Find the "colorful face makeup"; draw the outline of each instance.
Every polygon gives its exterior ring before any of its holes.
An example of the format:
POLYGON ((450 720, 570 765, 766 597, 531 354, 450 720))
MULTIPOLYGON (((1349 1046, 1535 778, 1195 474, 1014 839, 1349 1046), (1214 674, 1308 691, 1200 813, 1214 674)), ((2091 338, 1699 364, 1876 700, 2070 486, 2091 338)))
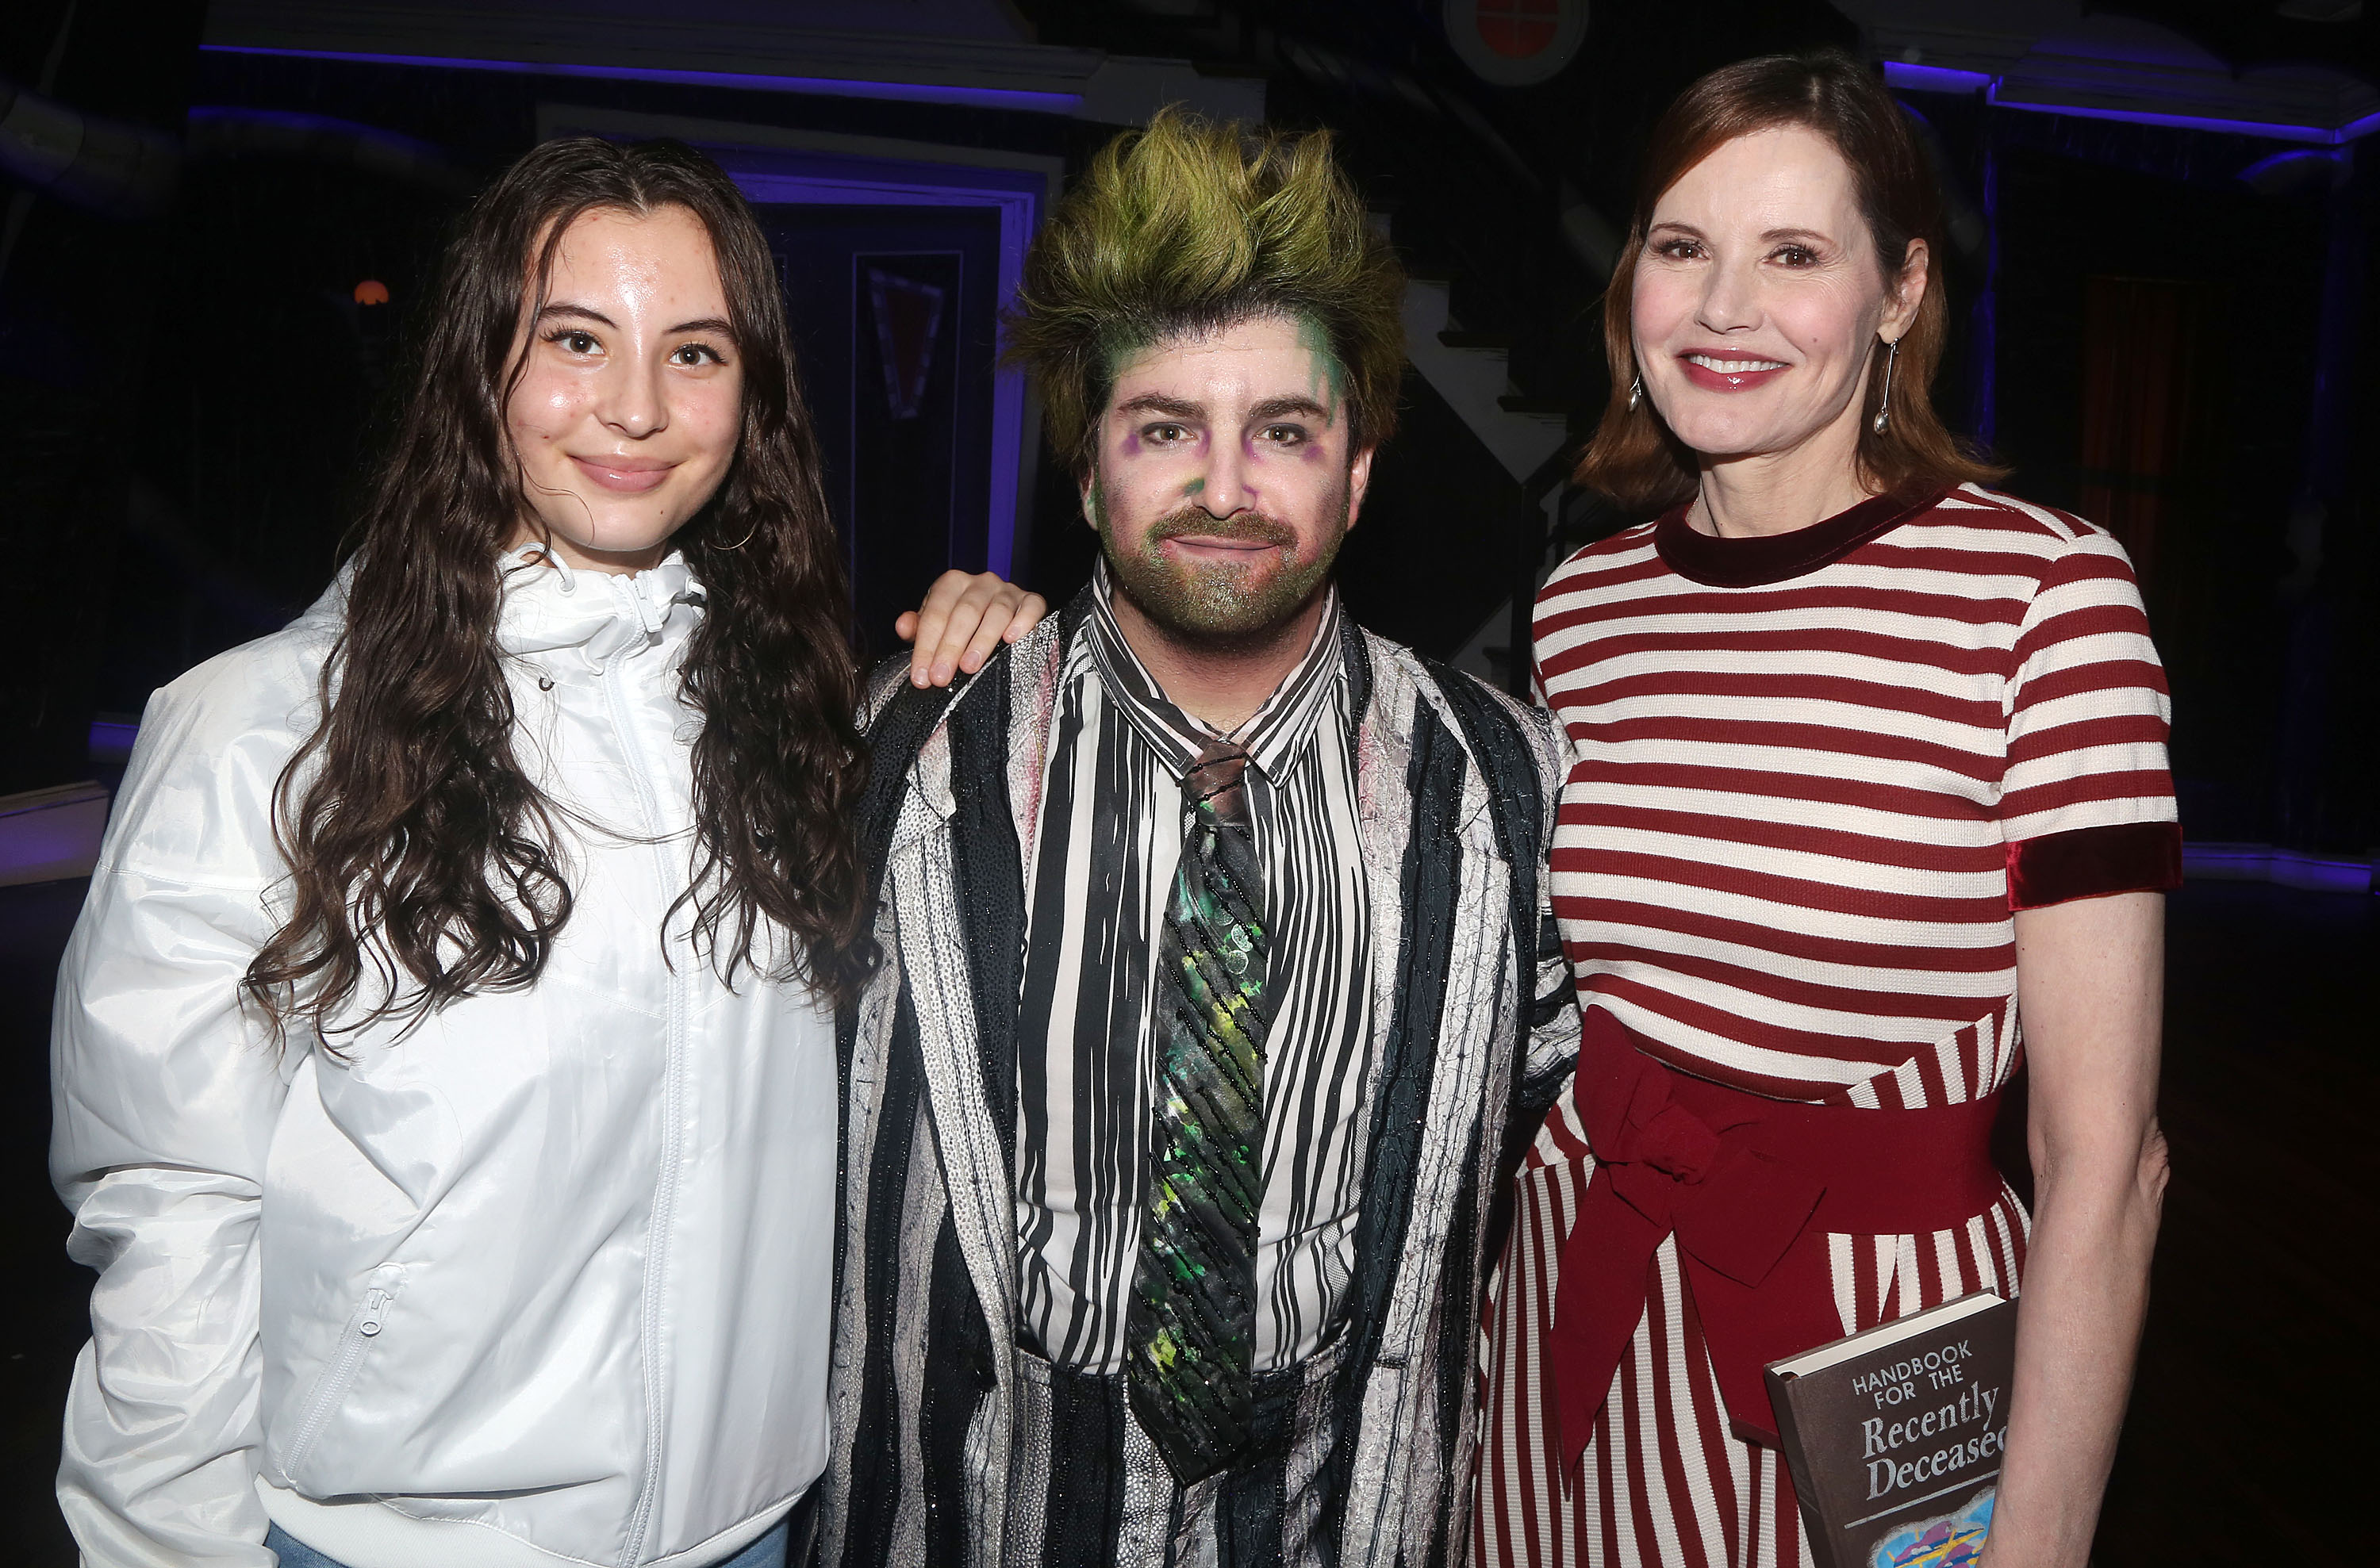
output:
POLYGON ((1099 532, 1118 588, 1160 626, 1190 640, 1257 638, 1287 622, 1319 592, 1358 510, 1368 476, 1370 452, 1351 453, 1347 413, 1334 361, 1319 334, 1296 320, 1263 316, 1200 335, 1171 339, 1121 355, 1099 429, 1095 467, 1083 487, 1086 514, 1099 532))

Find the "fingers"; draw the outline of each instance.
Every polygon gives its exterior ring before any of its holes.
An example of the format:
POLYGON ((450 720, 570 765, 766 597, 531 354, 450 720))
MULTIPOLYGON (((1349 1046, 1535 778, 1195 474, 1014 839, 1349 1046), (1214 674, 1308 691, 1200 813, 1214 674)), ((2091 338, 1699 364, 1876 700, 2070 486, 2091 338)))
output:
POLYGON ((988 573, 976 575, 952 570, 936 580, 919 610, 903 613, 895 621, 895 633, 913 643, 910 679, 918 687, 948 684, 959 671, 976 673, 1002 643, 1014 643, 1050 613, 1047 600, 988 573))
POLYGON ((979 669, 1012 620, 1023 592, 990 573, 972 574, 951 570, 935 581, 909 632, 913 642, 911 678, 916 686, 946 685, 961 669, 970 673, 979 669))
POLYGON ((1014 644, 1049 614, 1050 608, 1047 600, 1038 593, 1026 593, 1022 597, 1013 613, 1004 636, 1006 642, 1014 644))
POLYGON ((917 687, 947 683, 950 677, 946 671, 938 680, 933 673, 936 658, 955 609, 974 580, 969 574, 949 570, 934 580, 919 610, 905 613, 895 621, 895 632, 912 644, 910 680, 917 687))
POLYGON ((984 616, 959 658, 960 668, 971 673, 980 669, 985 662, 1002 643, 1014 644, 1047 614, 1048 605, 1042 597, 994 578, 995 592, 986 606, 984 616))
POLYGON ((934 644, 929 674, 932 685, 946 685, 962 668, 971 674, 980 665, 980 658, 968 663, 965 657, 980 626, 1006 585, 991 575, 951 573, 943 579, 959 578, 962 586, 941 624, 939 637, 921 633, 919 646, 934 644))

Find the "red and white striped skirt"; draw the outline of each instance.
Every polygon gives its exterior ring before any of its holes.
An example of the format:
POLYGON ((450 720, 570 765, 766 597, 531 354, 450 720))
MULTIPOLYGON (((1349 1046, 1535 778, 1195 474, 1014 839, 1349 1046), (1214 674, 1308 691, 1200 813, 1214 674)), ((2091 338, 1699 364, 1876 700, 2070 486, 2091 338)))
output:
MULTIPOLYGON (((1567 1087, 1523 1163, 1512 1231, 1490 1286, 1483 1324, 1483 1422, 1473 1536, 1477 1568, 1790 1568, 1813 1562, 1781 1455, 1731 1436, 1694 1308, 1679 1266, 1674 1237, 1663 1242, 1644 1281, 1646 1307, 1575 1473, 1560 1477, 1554 1403, 1541 1348, 1553 1321, 1561 1253, 1595 1167, 1567 1087)), ((1998 1202, 1961 1227, 1925 1235, 1828 1236, 1836 1310, 1846 1335, 1981 1288, 2014 1296, 2023 1262, 2030 1220, 2005 1184, 1998 1202)))

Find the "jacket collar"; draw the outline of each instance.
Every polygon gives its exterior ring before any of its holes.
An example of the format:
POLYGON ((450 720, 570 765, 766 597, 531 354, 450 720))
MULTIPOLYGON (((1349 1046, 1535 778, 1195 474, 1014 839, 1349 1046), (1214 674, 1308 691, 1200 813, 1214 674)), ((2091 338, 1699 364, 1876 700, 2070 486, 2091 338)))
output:
POLYGON ((502 558, 504 596, 495 636, 500 649, 513 655, 559 654, 575 649, 587 669, 599 673, 617 660, 679 646, 695 626, 704 601, 704 592, 679 554, 674 552, 657 566, 630 574, 571 569, 533 543, 502 558))

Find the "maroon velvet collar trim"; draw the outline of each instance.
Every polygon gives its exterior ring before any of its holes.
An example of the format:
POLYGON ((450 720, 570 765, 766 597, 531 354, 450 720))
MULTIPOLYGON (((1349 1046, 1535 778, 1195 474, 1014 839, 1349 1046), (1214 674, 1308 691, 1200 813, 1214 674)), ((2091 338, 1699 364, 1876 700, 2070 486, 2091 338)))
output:
POLYGON ((1654 541, 1660 558, 1679 574, 1706 586, 1739 587, 1770 585, 1796 578, 1833 562, 1937 503, 1944 491, 1930 488, 1912 501, 1907 494, 1876 496, 1812 525, 1779 535, 1725 537, 1708 536, 1696 531, 1684 520, 1689 501, 1658 518, 1654 541))

